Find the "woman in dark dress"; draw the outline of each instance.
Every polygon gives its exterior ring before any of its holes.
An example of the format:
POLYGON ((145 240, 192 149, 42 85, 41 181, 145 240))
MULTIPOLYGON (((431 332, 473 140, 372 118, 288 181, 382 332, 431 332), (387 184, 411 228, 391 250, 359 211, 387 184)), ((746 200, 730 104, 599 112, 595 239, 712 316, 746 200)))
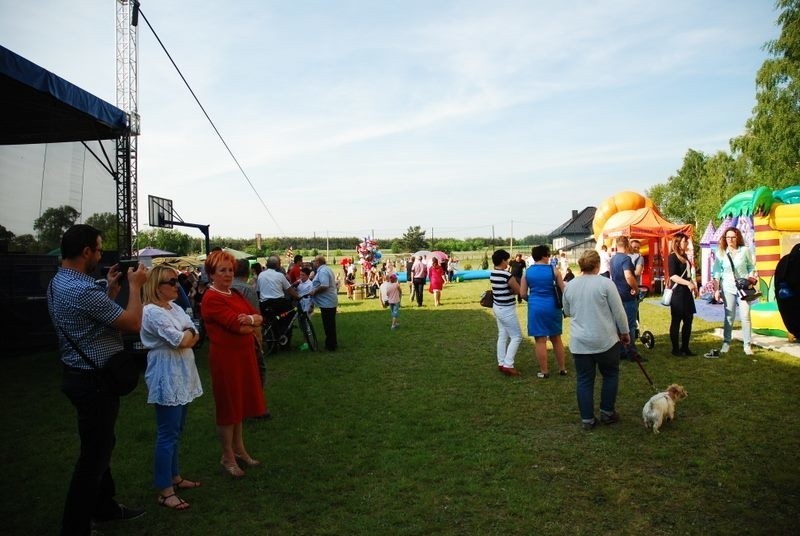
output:
POLYGON ((668 269, 673 292, 670 304, 671 317, 670 330, 670 336, 673 356, 692 356, 697 355, 689 349, 689 340, 691 336, 693 317, 696 312, 694 300, 697 293, 697 288, 693 275, 693 269, 686 253, 688 245, 688 237, 682 233, 678 233, 673 237, 672 250, 668 258, 668 269))

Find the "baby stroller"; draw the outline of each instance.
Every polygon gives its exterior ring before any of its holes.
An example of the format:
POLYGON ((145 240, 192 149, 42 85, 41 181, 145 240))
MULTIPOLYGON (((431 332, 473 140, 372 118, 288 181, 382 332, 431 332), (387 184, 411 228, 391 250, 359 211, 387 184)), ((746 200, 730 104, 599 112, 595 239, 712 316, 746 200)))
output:
MULTIPOLYGON (((635 334, 635 338, 640 340, 647 349, 652 349, 655 345, 655 340, 652 332, 646 330, 642 332, 640 331, 641 325, 639 313, 637 311, 637 325, 635 334)), ((650 289, 645 286, 640 286, 638 298, 639 304, 648 296, 650 289)))

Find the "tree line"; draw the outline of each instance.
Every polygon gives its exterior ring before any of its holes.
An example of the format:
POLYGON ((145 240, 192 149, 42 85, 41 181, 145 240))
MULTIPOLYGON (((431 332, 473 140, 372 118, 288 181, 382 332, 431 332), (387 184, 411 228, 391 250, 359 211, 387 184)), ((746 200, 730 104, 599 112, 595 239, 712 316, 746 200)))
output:
MULTIPOLYGON (((211 246, 228 247, 261 257, 277 254, 281 255, 288 250, 310 254, 329 249, 341 252, 354 250, 363 239, 354 236, 329 238, 323 237, 265 237, 258 243, 255 238, 212 237, 211 246)), ((0 242, 4 242, 8 251, 26 253, 48 253, 58 249, 63 232, 77 222, 81 214, 73 207, 66 205, 48 208, 33 224, 37 235, 27 234, 16 236, 0 224, 0 242)), ((461 239, 441 237, 432 241, 425 238, 426 232, 419 226, 410 226, 403 236, 375 240, 381 251, 396 253, 412 253, 419 250, 444 251, 448 253, 462 251, 478 251, 507 244, 509 240, 503 237, 487 238, 480 237, 461 239)), ((193 255, 203 253, 204 240, 173 229, 159 229, 141 230, 134 238, 135 249, 152 247, 172 252, 179 256, 193 255)), ((84 223, 94 226, 102 232, 104 239, 104 248, 109 251, 117 250, 117 218, 115 214, 107 212, 95 214, 86 219, 84 223)), ((522 244, 539 244, 548 243, 548 235, 529 235, 514 242, 522 244)))
POLYGON ((673 222, 694 224, 696 244, 710 221, 718 222, 717 214, 726 201, 738 193, 763 186, 776 190, 800 184, 800 0, 778 0, 775 5, 778 12, 777 23, 781 28, 780 36, 764 45, 769 55, 756 74, 756 103, 741 135, 731 138, 728 150, 710 154, 690 148, 685 155, 681 167, 663 183, 655 185, 646 192, 665 217, 673 222))

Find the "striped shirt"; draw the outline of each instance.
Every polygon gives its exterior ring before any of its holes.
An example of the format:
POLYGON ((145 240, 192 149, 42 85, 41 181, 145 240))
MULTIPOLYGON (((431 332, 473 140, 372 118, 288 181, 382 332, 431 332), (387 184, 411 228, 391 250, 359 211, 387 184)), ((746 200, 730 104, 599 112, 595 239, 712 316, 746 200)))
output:
POLYGON ((494 305, 501 306, 510 306, 515 305, 516 296, 511 290, 508 283, 511 276, 510 272, 500 269, 495 268, 490 273, 490 283, 492 288, 494 305))
POLYGON ((105 290, 89 275, 61 267, 51 282, 48 299, 48 310, 58 335, 61 358, 64 364, 75 368, 92 370, 91 366, 83 359, 64 336, 62 330, 66 332, 74 343, 99 367, 103 367, 111 356, 123 349, 121 334, 110 325, 123 314, 124 309, 108 297, 105 290))

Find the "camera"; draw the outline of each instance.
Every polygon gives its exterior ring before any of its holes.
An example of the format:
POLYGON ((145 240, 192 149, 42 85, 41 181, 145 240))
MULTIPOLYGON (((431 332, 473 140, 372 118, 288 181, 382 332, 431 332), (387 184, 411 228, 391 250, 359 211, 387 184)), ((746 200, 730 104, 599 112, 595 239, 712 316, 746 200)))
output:
POLYGON ((123 275, 126 274, 129 269, 136 269, 139 263, 138 259, 120 259, 119 263, 119 270, 123 275))

